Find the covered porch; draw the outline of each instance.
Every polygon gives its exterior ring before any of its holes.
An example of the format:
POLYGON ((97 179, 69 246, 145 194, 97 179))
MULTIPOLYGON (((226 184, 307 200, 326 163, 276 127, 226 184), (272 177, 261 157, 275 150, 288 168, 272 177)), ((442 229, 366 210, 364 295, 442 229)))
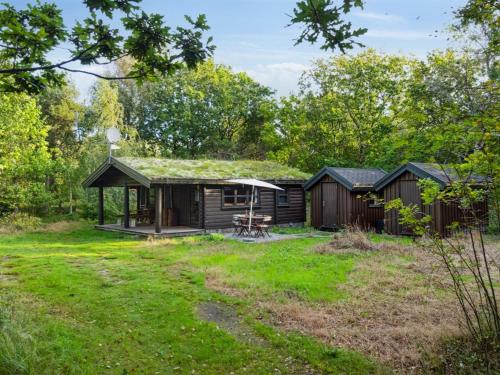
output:
POLYGON ((179 183, 163 181, 153 182, 149 179, 115 160, 111 159, 92 174, 83 184, 86 187, 98 189, 98 218, 97 229, 143 235, 161 235, 170 236, 202 233, 199 185, 183 181, 179 183), (123 188, 123 208, 121 214, 105 222, 105 192, 106 188, 123 188))
POLYGON ((104 206, 105 195, 104 193, 105 187, 98 187, 98 222, 97 229, 143 235, 153 235, 176 236, 202 233, 199 217, 200 212, 198 187, 191 185, 158 184, 149 188, 142 186, 123 186, 123 214, 117 216, 115 222, 105 223, 104 206))

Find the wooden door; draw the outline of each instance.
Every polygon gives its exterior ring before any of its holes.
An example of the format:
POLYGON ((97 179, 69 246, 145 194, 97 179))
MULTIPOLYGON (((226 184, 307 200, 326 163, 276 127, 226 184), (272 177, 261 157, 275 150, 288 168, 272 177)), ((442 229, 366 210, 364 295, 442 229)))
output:
POLYGON ((338 185, 335 183, 322 183, 322 210, 323 226, 329 228, 335 228, 337 224, 338 210, 337 197, 338 185))

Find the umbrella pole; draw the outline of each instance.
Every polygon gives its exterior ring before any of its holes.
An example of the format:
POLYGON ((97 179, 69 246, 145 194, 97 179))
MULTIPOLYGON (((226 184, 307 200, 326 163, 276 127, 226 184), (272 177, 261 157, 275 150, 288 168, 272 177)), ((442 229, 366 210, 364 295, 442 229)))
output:
POLYGON ((249 226, 248 230, 250 234, 251 228, 252 218, 253 208, 254 190, 255 186, 253 184, 252 186, 252 191, 251 195, 250 210, 249 226))

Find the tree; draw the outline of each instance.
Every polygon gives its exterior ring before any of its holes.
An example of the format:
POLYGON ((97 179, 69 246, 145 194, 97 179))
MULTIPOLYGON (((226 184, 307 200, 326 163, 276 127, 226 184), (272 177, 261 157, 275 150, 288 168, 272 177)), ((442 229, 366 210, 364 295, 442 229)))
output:
POLYGON ((48 127, 41 121, 41 114, 35 100, 23 94, 0 94, 0 215, 19 210, 29 210, 34 211, 48 200, 45 188, 45 176, 50 167, 50 155, 48 151, 46 139, 48 132, 48 127))
POLYGON ((88 16, 75 24, 71 29, 65 25, 62 15, 62 10, 54 3, 37 2, 19 10, 7 3, 1 4, 0 12, 0 91, 39 92, 49 85, 61 86, 64 82, 63 72, 79 72, 108 80, 125 79, 136 79, 140 81, 160 75, 170 74, 184 65, 192 67, 212 54, 214 49, 211 38, 204 40, 203 34, 208 28, 205 16, 201 15, 195 19, 185 16, 189 28, 178 26, 175 30, 165 24, 161 15, 144 13, 138 5, 142 0, 83 0, 89 12, 88 16), (88 69, 77 69, 71 63, 78 63, 86 67, 93 65, 107 65, 126 56, 134 57, 134 63, 128 75, 123 77, 111 77, 100 75, 88 69), (69 56, 59 62, 50 61, 49 54, 55 50, 62 47, 69 50, 69 56), (112 28, 109 24, 111 19, 121 15, 121 27, 128 35, 124 37, 118 28, 112 28))
POLYGON ((291 162, 298 157, 295 150, 301 149, 307 155, 301 163, 295 165, 312 172, 326 165, 353 166, 370 166, 393 167, 398 161, 388 161, 381 152, 381 145, 388 135, 398 133, 405 125, 409 107, 408 92, 411 82, 411 72, 416 62, 400 56, 380 55, 372 49, 354 56, 336 56, 326 60, 317 60, 310 71, 305 74, 300 82, 301 92, 299 97, 282 100, 282 108, 278 126, 278 144, 284 145, 288 149, 278 152, 281 162, 291 162))
POLYGON ((366 33, 368 29, 364 28, 353 29, 352 23, 342 19, 342 15, 348 14, 353 7, 363 8, 363 0, 339 0, 340 5, 335 5, 335 0, 305 0, 297 3, 293 11, 293 15, 290 25, 298 24, 303 25, 303 29, 300 35, 297 39, 295 45, 305 42, 313 44, 317 42, 320 37, 323 41, 320 49, 334 51, 338 49, 343 53, 355 46, 364 46, 355 39, 366 33))
POLYGON ((194 70, 183 69, 171 76, 146 86, 138 92, 140 99, 133 99, 136 87, 122 88, 121 100, 127 103, 137 103, 135 114, 129 114, 142 139, 159 146, 163 155, 169 156, 194 158, 199 156, 224 157, 261 157, 266 153, 261 150, 260 135, 266 123, 272 116, 271 90, 257 83, 244 73, 235 73, 228 67, 209 61, 200 65, 194 70))
POLYGON ((83 116, 83 106, 77 102, 78 93, 75 87, 69 82, 63 86, 50 87, 45 90, 37 97, 37 101, 41 110, 43 120, 49 127, 47 139, 48 148, 52 158, 52 167, 50 172, 47 176, 46 185, 47 190, 52 194, 52 203, 56 204, 61 210, 64 203, 68 203, 70 214, 73 210, 74 186, 78 185, 80 176, 75 173, 77 168, 81 150, 81 139, 79 139, 77 132, 77 120, 83 116))

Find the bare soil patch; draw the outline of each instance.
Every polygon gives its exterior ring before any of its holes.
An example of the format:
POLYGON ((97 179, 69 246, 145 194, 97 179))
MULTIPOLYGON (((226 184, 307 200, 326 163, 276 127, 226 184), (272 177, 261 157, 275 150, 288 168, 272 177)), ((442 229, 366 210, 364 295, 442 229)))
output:
MULTIPOLYGON (((255 334, 253 330, 248 326, 238 314, 235 308, 222 302, 216 301, 208 301, 200 304, 197 311, 199 318, 205 321, 214 323, 219 327, 232 335, 240 341, 254 346, 269 347, 270 343, 263 338, 255 334)), ((313 375, 319 373, 308 364, 291 357, 282 358, 287 367, 287 374, 306 375, 313 375)))
POLYGON ((207 302, 204 302, 198 306, 198 315, 203 320, 214 323, 219 327, 230 333, 241 341, 254 345, 264 346, 266 342, 263 338, 259 337, 246 325, 233 307, 225 303, 214 301, 207 302))

